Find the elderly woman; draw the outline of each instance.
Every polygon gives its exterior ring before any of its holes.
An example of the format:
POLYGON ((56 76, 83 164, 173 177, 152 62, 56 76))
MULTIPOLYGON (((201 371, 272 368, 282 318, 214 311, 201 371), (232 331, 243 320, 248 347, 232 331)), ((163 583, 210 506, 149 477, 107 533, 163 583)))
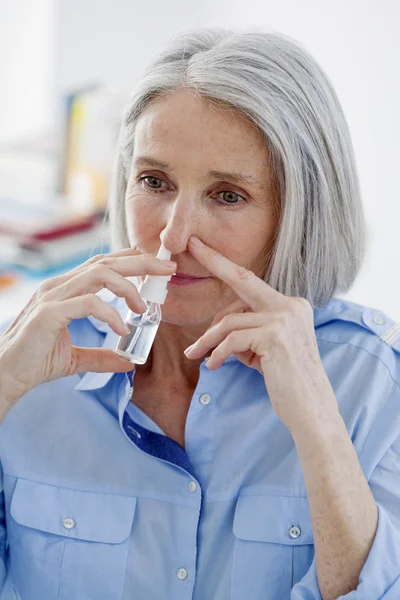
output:
POLYGON ((379 311, 338 298, 353 284, 364 256, 364 224, 352 147, 346 122, 334 91, 320 67, 298 43, 278 34, 210 30, 182 33, 155 59, 136 87, 123 119, 110 202, 112 253, 96 256, 67 274, 46 280, 0 338, 1 402, 0 454, 2 467, 1 578, 9 577, 17 598, 24 600, 320 600, 394 600, 400 598, 400 327, 379 311), (144 312, 136 284, 146 275, 173 275, 159 328, 146 364, 134 365, 114 352, 128 311, 144 312), (172 265, 156 257, 161 237, 174 258, 172 265))

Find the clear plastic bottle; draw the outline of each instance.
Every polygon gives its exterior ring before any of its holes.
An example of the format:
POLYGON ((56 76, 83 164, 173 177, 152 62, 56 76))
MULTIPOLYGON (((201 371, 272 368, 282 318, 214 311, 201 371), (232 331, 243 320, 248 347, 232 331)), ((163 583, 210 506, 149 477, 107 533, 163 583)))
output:
MULTIPOLYGON (((147 275, 145 279, 140 285, 138 290, 141 297, 147 306, 147 310, 142 314, 129 311, 125 321, 125 323, 131 331, 127 336, 120 336, 117 343, 116 352, 117 354, 135 364, 144 364, 148 357, 161 320, 161 310, 160 305, 164 303, 168 292, 167 285, 172 276, 157 276, 147 275)), ((171 255, 162 242, 156 258, 169 260, 171 255)))

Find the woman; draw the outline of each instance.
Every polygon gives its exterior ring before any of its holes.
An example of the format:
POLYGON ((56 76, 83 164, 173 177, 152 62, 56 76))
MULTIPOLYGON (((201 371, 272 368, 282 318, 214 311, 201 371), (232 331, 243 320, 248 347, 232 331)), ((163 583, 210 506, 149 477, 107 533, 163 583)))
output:
POLYGON ((400 409, 400 328, 382 312, 337 298, 351 287, 364 256, 364 224, 349 132, 335 93, 318 65, 298 43, 278 34, 202 30, 178 35, 154 61, 137 86, 123 119, 110 204, 112 253, 94 257, 68 274, 46 281, 1 337, 1 460, 3 472, 2 569, 21 599, 172 600, 259 600, 310 599, 393 600, 400 597, 400 409), (146 364, 134 366, 114 353, 128 308, 143 312, 136 286, 127 278, 174 274, 163 310, 163 318, 146 364), (161 236, 175 262, 172 266, 156 258, 161 236))

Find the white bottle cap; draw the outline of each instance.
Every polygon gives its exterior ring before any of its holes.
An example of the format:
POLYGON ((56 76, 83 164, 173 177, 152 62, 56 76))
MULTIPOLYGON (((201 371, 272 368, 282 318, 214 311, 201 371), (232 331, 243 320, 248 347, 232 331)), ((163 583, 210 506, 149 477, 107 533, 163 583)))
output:
MULTIPOLYGON (((144 281, 140 284, 139 291, 140 296, 144 299, 159 304, 164 304, 168 291, 167 286, 168 281, 171 279, 172 275, 166 276, 161 276, 147 275, 144 281)), ((166 249, 162 242, 160 248, 157 254, 157 258, 169 260, 171 256, 171 252, 166 249)))

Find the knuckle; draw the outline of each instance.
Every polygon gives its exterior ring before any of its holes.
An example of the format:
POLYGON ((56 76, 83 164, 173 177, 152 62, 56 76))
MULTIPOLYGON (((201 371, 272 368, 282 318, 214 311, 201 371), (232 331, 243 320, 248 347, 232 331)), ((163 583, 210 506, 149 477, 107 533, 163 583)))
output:
POLYGON ((97 254, 90 258, 87 262, 89 264, 93 264, 98 262, 102 260, 106 257, 106 255, 102 253, 98 254, 97 254))
POLYGON ((78 359, 77 352, 73 350, 71 354, 71 356, 69 368, 67 372, 71 374, 73 374, 79 372, 78 369, 78 359))
POLYGON ((229 343, 233 343, 238 339, 239 335, 240 335, 238 331, 232 331, 234 332, 230 332, 226 338, 226 341, 229 343))
POLYGON ((40 321, 42 320, 43 316, 44 313, 45 315, 45 305, 43 304, 37 304, 33 309, 30 314, 25 324, 26 326, 30 326, 33 322, 40 321))
POLYGON ((94 294, 90 293, 86 295, 85 295, 83 300, 85 304, 85 305, 88 309, 93 310, 98 304, 99 298, 94 294))
POLYGON ((87 266, 91 266, 95 264, 105 255, 101 254, 98 254, 100 255, 95 255, 89 258, 84 264, 87 266))
POLYGON ((283 329, 281 324, 277 321, 275 323, 271 324, 270 328, 268 332, 268 336, 271 342, 271 343, 275 345, 280 343, 282 339, 282 333, 283 329))
POLYGON ((279 323, 280 328, 288 327, 291 323, 293 314, 293 310, 286 310, 282 312, 280 312, 276 317, 278 325, 279 323))
POLYGON ((48 279, 41 282, 40 283, 37 289, 44 292, 52 288, 52 280, 50 279, 48 279))
POLYGON ((298 301, 298 305, 302 308, 302 310, 309 314, 314 314, 314 312, 313 308, 311 304, 307 299, 303 298, 298 298, 297 301, 298 301))
POLYGON ((298 312, 300 310, 306 310, 311 311, 313 310, 311 304, 306 298, 300 297, 292 297, 293 302, 292 303, 292 309, 294 312, 298 312))
POLYGON ((102 255, 102 258, 101 258, 96 262, 95 267, 107 266, 107 267, 115 263, 117 259, 113 258, 112 258, 106 255, 102 255))
POLYGON ((48 279, 41 282, 40 283, 37 288, 35 292, 35 296, 37 300, 42 301, 48 292, 53 288, 54 284, 54 280, 52 279, 48 279))
POLYGON ((227 315, 223 316, 219 323, 219 326, 222 328, 229 328, 232 322, 232 315, 228 314, 230 315, 227 315))
POLYGON ((91 270, 95 277, 100 280, 104 281, 106 278, 109 271, 108 267, 107 267, 105 262, 101 262, 91 267, 91 270))
POLYGON ((53 308, 53 307, 55 303, 50 301, 46 301, 36 306, 36 307, 32 315, 35 320, 37 320, 41 321, 49 318, 49 314, 53 308))
POLYGON ((252 280, 255 276, 254 272, 249 270, 242 266, 238 265, 237 267, 236 265, 236 272, 235 274, 237 278, 243 281, 247 281, 252 280))
POLYGON ((292 314, 285 312, 287 313, 280 313, 276 315, 273 321, 270 326, 271 335, 276 342, 277 342, 285 336, 293 327, 292 314))

